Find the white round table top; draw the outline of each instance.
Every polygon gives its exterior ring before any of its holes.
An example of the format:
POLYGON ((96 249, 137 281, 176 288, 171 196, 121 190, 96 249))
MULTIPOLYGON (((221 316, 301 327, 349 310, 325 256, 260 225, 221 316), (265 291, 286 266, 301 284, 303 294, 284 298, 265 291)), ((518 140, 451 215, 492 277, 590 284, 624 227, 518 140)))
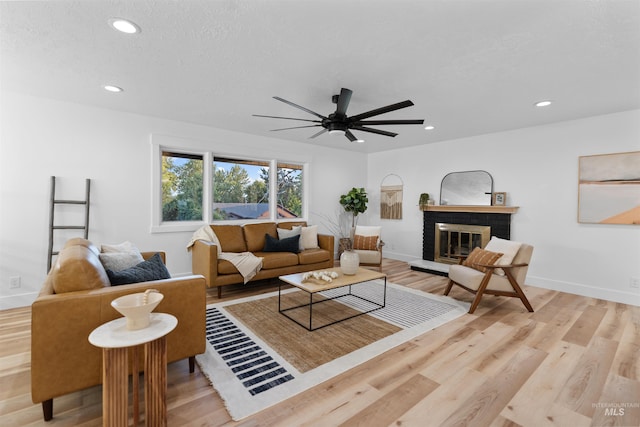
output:
POLYGON ((92 331, 88 338, 89 342, 95 346, 103 348, 118 348, 129 347, 153 341, 169 333, 176 327, 178 322, 176 318, 172 315, 164 313, 151 313, 149 326, 136 330, 130 330, 126 328, 126 318, 122 317, 103 324, 92 331))

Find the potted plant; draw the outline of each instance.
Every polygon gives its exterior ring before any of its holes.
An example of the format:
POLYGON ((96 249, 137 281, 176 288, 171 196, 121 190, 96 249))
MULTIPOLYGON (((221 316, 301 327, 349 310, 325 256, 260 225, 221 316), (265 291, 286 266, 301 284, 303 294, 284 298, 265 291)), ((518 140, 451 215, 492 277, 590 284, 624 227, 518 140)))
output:
POLYGON ((346 194, 340 196, 339 202, 343 207, 345 211, 352 214, 352 228, 356 226, 357 218, 358 214, 363 213, 367 210, 367 205, 368 201, 367 194, 364 188, 356 188, 354 187, 346 194))
POLYGON ((429 204, 429 201, 430 197, 428 193, 422 193, 421 195, 420 193, 419 204, 420 208, 422 209, 429 204))

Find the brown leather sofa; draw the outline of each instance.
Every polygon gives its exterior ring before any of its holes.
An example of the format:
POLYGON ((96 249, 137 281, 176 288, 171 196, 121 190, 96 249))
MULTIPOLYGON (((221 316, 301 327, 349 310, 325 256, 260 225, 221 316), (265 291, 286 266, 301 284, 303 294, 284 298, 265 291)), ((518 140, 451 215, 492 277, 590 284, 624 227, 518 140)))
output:
MULTIPOLYGON (((178 319, 178 325, 167 337, 167 362, 189 358, 190 373, 194 371, 195 355, 205 352, 205 326, 206 292, 205 281, 202 276, 190 276, 115 286, 111 286, 106 272, 99 259, 99 250, 85 239, 71 239, 63 248, 48 276, 39 295, 32 305, 31 340, 31 390, 33 403, 42 403, 45 421, 53 417, 53 398, 100 384, 102 380, 102 350, 89 343, 88 336, 97 326, 122 316, 110 305, 112 300, 123 295, 140 292, 153 288, 163 294, 164 298, 154 311, 172 314, 178 319)), ((142 252, 143 258, 148 259, 157 252, 142 252)), ((161 258, 165 262, 164 252, 160 252, 161 258)))
MULTIPOLYGON (((285 222, 281 223, 269 222, 256 223, 241 225, 210 225, 215 234, 220 242, 222 252, 250 252, 259 257, 263 257, 263 267, 250 281, 273 278, 283 275, 329 268, 334 266, 334 236, 317 234, 318 248, 304 250, 299 253, 287 252, 264 252, 265 240, 265 234, 278 239, 277 228, 291 229, 296 226, 307 227, 306 222, 285 222)), ((204 240, 197 240, 192 247, 192 273, 204 276, 208 287, 218 287, 218 298, 221 298, 222 286, 243 283, 245 279, 229 261, 218 259, 217 245, 204 240)))

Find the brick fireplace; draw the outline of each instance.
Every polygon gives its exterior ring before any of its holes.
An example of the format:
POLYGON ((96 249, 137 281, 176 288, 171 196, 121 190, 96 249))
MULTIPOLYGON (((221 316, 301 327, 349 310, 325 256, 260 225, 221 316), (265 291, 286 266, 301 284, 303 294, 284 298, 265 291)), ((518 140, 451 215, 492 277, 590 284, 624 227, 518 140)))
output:
POLYGON ((511 233, 511 215, 517 212, 518 207, 508 206, 458 206, 447 205, 443 206, 425 206, 423 216, 423 259, 425 263, 411 263, 411 269, 446 275, 448 267, 440 265, 458 262, 452 255, 457 254, 466 254, 475 246, 484 247, 488 241, 487 234, 505 239, 510 239, 511 233), (436 248, 437 243, 442 247, 436 248))

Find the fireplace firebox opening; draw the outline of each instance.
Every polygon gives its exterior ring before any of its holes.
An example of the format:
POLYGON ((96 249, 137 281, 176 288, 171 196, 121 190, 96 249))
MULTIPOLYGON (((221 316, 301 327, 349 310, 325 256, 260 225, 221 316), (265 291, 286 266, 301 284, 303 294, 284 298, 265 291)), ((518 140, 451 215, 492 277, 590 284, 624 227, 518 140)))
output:
POLYGON ((439 223, 435 223, 434 261, 449 264, 456 264, 460 261, 458 256, 466 256, 476 247, 484 248, 491 238, 491 226, 461 224, 439 223))

